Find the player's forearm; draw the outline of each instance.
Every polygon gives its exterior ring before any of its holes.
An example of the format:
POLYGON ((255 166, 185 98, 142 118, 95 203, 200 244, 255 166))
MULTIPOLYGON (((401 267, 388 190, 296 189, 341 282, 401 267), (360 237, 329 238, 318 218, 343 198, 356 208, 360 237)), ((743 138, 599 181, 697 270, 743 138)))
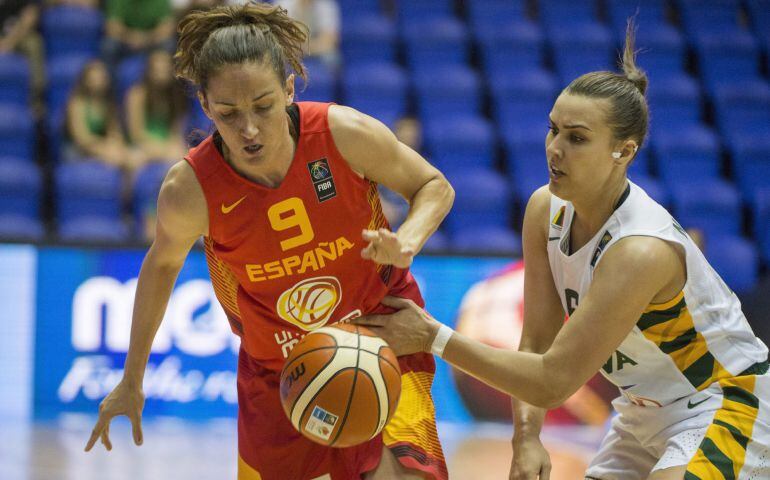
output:
POLYGON ((135 298, 129 348, 124 369, 124 379, 134 385, 141 387, 153 340, 165 314, 165 310, 181 266, 159 264, 154 261, 151 249, 144 261, 140 271, 135 298))
MULTIPOLYGON (((551 408, 559 404, 562 399, 562 389, 552 381, 553 377, 546 364, 544 355, 496 348, 469 339, 455 332, 444 349, 443 358, 452 365, 495 388, 531 405, 544 409, 551 408)), ((528 420, 536 420, 535 416, 528 420)))
POLYGON ((429 181, 419 189, 410 202, 410 209, 407 217, 397 232, 398 238, 405 247, 413 250, 415 254, 419 252, 426 241, 437 229, 450 210, 454 200, 454 191, 449 183, 443 176, 439 175, 429 181))
MULTIPOLYGON (((512 407, 514 423, 514 438, 519 438, 533 436, 539 436, 541 430, 548 410, 544 408, 533 406, 512 396, 512 407)), ((553 341, 553 338, 548 339, 541 335, 534 335, 531 330, 525 328, 522 334, 519 346, 519 351, 524 352, 543 353, 548 350, 553 341)))

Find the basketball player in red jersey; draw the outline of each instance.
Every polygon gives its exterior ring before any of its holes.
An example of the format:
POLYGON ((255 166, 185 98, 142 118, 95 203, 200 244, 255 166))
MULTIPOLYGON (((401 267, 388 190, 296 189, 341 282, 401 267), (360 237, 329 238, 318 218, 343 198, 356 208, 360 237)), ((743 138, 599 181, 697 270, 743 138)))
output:
POLYGON ((286 64, 302 77, 301 48, 307 37, 303 26, 288 17, 283 9, 262 4, 241 6, 227 6, 188 15, 179 24, 177 75, 199 86, 199 98, 206 114, 213 120, 217 130, 170 170, 159 194, 157 236, 144 261, 139 276, 129 349, 122 381, 101 403, 99 418, 85 449, 90 451, 98 437, 109 451, 109 424, 112 417, 123 414, 131 418, 135 443, 141 444, 142 379, 152 343, 179 270, 196 239, 203 235, 212 283, 234 331, 242 339, 238 370, 239 418, 239 480, 447 478, 447 470, 437 435, 430 389, 435 368, 431 355, 419 354, 400 358, 403 388, 398 409, 383 433, 364 445, 343 449, 326 448, 311 442, 298 434, 282 411, 278 389, 280 369, 292 347, 307 331, 381 310, 380 301, 387 293, 424 303, 408 268, 413 258, 450 209, 454 194, 444 176, 414 151, 399 143, 384 124, 347 107, 307 102, 294 103, 294 74, 287 75, 286 64), (410 214, 396 234, 389 231, 376 193, 379 182, 410 200, 410 214))

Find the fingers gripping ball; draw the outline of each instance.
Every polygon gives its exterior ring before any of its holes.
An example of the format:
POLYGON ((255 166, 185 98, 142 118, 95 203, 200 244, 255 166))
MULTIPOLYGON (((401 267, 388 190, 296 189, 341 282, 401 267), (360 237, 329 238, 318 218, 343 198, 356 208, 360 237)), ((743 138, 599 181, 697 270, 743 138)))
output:
POLYGON ((389 421, 395 411, 401 391, 401 374, 395 354, 385 342, 366 328, 354 325, 340 324, 333 327, 323 327, 305 336, 293 349, 281 373, 280 392, 283 409, 294 426, 302 435, 319 444, 335 447, 348 447, 365 442, 377 435, 389 421))

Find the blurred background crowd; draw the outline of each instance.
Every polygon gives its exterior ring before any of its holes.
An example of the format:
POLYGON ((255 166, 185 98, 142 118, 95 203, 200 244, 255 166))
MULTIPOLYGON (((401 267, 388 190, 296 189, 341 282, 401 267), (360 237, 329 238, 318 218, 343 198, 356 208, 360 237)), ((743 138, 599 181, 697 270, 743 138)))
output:
MULTIPOLYGON (((614 68, 627 18, 637 12, 639 63, 650 75, 651 135, 632 166, 629 175, 698 236, 710 261, 732 288, 743 293, 755 289, 770 260, 770 0, 276 0, 311 29, 307 63, 310 78, 297 100, 334 101, 355 107, 387 123, 402 141, 424 154, 447 175, 457 191, 456 207, 426 248, 430 252, 521 254, 520 221, 529 194, 548 180, 543 147, 549 109, 561 89, 574 77, 589 71, 614 68)), ((188 11, 221 3, 215 0, 2 0, 0 10, 0 239, 29 241, 127 244, 152 240, 156 194, 167 168, 212 130, 192 91, 174 79, 172 58, 177 20, 188 11)), ((384 190, 385 209, 395 229, 406 214, 407 203, 384 190)))

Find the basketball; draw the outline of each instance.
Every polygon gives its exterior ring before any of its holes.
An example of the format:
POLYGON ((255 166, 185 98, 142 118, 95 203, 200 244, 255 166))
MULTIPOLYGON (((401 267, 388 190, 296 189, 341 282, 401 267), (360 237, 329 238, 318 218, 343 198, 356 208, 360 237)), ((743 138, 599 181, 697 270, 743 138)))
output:
POLYGON ((305 437, 319 444, 334 447, 349 447, 368 441, 379 433, 390 419, 395 411, 401 391, 401 374, 395 354, 385 341, 373 334, 371 330, 356 325, 341 324, 322 328, 306 335, 295 347, 289 356, 281 374, 280 383, 280 396, 284 411, 296 429, 305 437))

